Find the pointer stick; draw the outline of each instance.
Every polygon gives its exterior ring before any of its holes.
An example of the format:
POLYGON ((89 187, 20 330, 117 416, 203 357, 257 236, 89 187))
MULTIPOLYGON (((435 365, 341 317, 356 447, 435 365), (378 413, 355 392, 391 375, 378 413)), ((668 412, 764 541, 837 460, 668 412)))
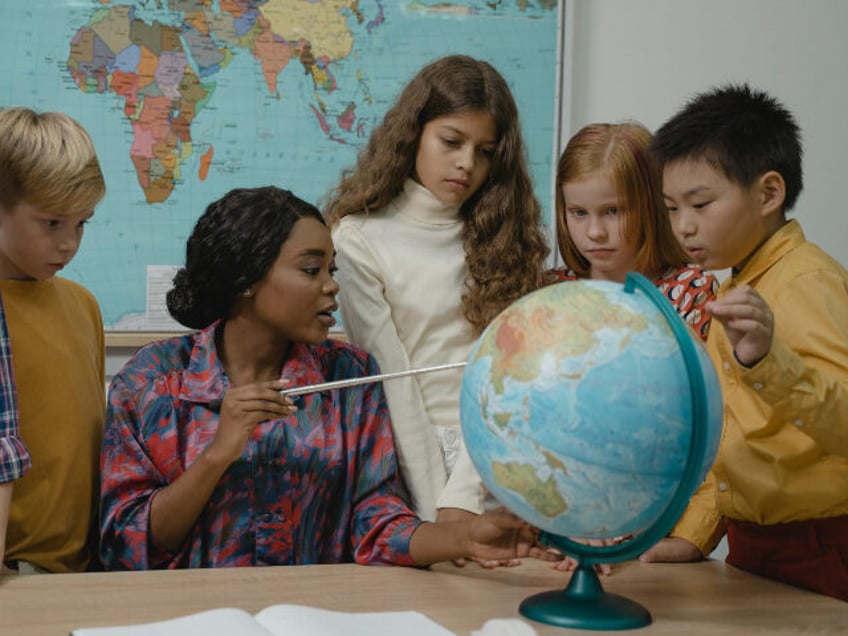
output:
MULTIPOLYGON (((296 396, 313 393, 356 386, 369 383, 378 382, 425 373, 464 367, 467 362, 459 362, 418 368, 394 372, 346 379, 280 390, 281 396, 296 396)), ((216 412, 220 411, 222 399, 213 399, 208 405, 211 410, 216 412)))
POLYGON ((387 380, 424 373, 464 367, 467 362, 459 362, 412 369, 396 372, 346 379, 281 390, 280 393, 283 396, 294 396, 348 387, 387 380))

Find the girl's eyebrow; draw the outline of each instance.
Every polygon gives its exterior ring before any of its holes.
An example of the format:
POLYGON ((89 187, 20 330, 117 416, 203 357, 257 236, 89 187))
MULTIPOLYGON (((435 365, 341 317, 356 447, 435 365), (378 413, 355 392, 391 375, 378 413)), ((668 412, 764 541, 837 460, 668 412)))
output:
MULTIPOLYGON (((455 134, 464 138, 467 138, 468 136, 465 132, 449 124, 445 123, 440 125, 442 131, 449 131, 455 134)), ((480 142, 480 145, 486 145, 490 144, 494 145, 498 143, 498 139, 493 139, 480 142)))
POLYGON ((448 122, 441 122, 438 126, 444 130, 449 130, 458 134, 466 135, 463 130, 448 122))

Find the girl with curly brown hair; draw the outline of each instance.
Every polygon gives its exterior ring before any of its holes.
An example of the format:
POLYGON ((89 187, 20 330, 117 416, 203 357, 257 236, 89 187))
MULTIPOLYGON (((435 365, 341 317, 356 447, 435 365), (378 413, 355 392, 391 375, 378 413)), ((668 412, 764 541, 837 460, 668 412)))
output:
MULTIPOLYGON (((326 213, 338 254, 342 322, 351 341, 373 354, 384 372, 465 360, 474 342, 490 320, 513 301, 545 284, 544 268, 549 249, 544 233, 540 206, 533 193, 515 102, 503 77, 489 63, 464 56, 448 56, 427 65, 410 81, 369 139, 354 168, 346 171, 330 197, 326 213)), ((425 519, 434 518, 437 499, 447 479, 461 444, 458 407, 461 370, 417 375, 385 384, 403 475, 411 492, 415 509, 425 519)))

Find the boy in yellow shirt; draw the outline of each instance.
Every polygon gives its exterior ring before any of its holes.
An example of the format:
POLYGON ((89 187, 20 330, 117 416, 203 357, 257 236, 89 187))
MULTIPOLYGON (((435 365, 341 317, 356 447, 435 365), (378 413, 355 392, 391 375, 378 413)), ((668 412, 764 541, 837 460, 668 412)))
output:
POLYGON ((91 138, 76 121, 60 113, 38 113, 25 108, 0 109, 0 288, 5 308, 20 415, 20 435, 31 454, 31 469, 14 484, 6 538, 5 566, 23 572, 76 572, 90 567, 93 555, 90 543, 96 531, 99 456, 105 412, 104 368, 105 352, 102 320, 97 302, 89 292, 74 282, 55 276, 77 253, 85 224, 105 193, 105 185, 91 138))
POLYGON ((722 284, 717 299, 706 307, 715 320, 706 345, 720 378, 725 408, 724 432, 718 456, 709 476, 670 535, 642 557, 646 561, 687 561, 709 554, 727 528, 730 565, 848 601, 848 272, 835 260, 806 239, 798 222, 786 219, 802 188, 800 132, 791 113, 770 96, 743 85, 730 85, 699 94, 657 131, 652 147, 663 167, 663 191, 675 232, 693 260, 710 269, 732 268, 732 276, 722 284))

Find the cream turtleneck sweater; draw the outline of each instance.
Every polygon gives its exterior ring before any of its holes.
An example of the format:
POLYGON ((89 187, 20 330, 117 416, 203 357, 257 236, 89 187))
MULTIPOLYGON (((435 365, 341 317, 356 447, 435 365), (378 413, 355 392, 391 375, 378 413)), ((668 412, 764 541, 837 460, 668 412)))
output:
MULTIPOLYGON (((475 340, 471 326, 462 315, 461 297, 467 274, 461 237, 463 226, 458 207, 442 204, 424 187, 408 179, 401 194, 383 210, 346 216, 332 231, 337 254, 341 315, 345 331, 352 342, 374 355, 384 373, 466 360, 475 340)), ((459 393, 462 369, 428 373, 385 382, 385 390, 393 424, 401 471, 411 494, 413 507, 423 519, 434 519, 437 500, 452 467, 461 437, 459 426, 459 393)))

